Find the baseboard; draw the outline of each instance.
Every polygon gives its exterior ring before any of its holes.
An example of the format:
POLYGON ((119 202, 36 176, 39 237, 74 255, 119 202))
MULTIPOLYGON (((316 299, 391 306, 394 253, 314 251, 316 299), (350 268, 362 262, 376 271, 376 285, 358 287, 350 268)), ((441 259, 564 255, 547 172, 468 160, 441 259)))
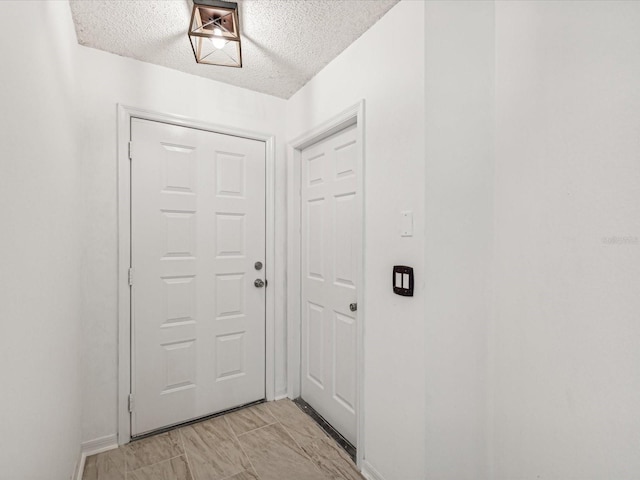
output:
POLYGON ((83 454, 87 457, 93 455, 114 449, 118 447, 117 434, 113 434, 102 437, 84 442, 81 445, 83 454))
POLYGON ((279 394, 278 393, 275 397, 275 401, 284 399, 289 398, 286 392, 283 393, 279 394))
POLYGON ((364 477, 368 480, 385 480, 383 476, 366 460, 363 459, 361 472, 364 477))
POLYGON ((74 480, 82 480, 86 458, 93 455, 118 448, 117 435, 113 434, 81 443, 81 454, 74 477, 74 480))
POLYGON ((82 480, 83 475, 86 456, 81 451, 79 460, 76 463, 76 469, 72 477, 72 480, 82 480))

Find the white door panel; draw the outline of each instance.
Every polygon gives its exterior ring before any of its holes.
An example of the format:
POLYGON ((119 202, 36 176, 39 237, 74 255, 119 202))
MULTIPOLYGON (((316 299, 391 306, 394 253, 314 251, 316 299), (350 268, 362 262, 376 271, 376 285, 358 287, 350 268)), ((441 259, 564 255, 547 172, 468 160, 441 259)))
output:
POLYGON ((357 301, 357 283, 361 243, 361 223, 358 212, 356 127, 352 126, 304 150, 301 155, 302 239, 302 397, 335 428, 352 443, 356 444, 356 402, 357 314, 348 307, 357 301))
POLYGON ((133 275, 132 298, 132 389, 135 399, 135 408, 132 414, 132 434, 136 435, 264 398, 265 291, 252 285, 256 278, 264 279, 264 271, 255 271, 253 262, 265 260, 265 150, 262 142, 132 118, 132 263, 133 275))

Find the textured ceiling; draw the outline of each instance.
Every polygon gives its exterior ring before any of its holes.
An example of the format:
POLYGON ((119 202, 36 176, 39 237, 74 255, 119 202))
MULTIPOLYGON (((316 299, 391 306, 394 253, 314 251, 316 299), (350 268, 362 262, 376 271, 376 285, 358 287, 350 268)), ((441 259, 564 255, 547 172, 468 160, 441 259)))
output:
POLYGON ((367 30, 399 0, 238 0, 241 29, 243 65, 242 69, 196 64, 187 34, 193 0, 69 0, 79 44, 94 48, 284 98, 289 98, 327 64, 367 30))

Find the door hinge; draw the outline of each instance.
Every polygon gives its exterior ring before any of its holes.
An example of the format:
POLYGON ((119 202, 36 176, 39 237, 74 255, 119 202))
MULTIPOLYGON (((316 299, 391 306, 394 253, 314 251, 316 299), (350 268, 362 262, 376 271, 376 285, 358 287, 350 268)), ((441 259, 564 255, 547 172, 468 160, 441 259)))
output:
POLYGON ((128 410, 131 414, 134 410, 134 398, 133 394, 129 394, 128 399, 128 410))
POLYGON ((129 286, 132 286, 133 284, 133 270, 134 269, 130 268, 128 270, 128 282, 129 286))
POLYGON ((129 141, 128 144, 128 155, 130 160, 132 160, 133 153, 132 150, 133 150, 132 146, 133 142, 129 141))

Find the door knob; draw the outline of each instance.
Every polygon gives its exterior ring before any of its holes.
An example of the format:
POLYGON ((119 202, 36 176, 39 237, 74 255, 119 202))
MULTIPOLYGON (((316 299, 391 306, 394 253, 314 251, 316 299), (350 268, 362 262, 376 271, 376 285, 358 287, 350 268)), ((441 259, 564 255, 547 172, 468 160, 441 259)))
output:
POLYGON ((350 311, 354 312, 357 311, 357 303, 352 303, 349 305, 350 311))
POLYGON ((261 279, 256 279, 254 282, 254 286, 258 288, 261 288, 265 286, 265 284, 263 280, 261 279))

